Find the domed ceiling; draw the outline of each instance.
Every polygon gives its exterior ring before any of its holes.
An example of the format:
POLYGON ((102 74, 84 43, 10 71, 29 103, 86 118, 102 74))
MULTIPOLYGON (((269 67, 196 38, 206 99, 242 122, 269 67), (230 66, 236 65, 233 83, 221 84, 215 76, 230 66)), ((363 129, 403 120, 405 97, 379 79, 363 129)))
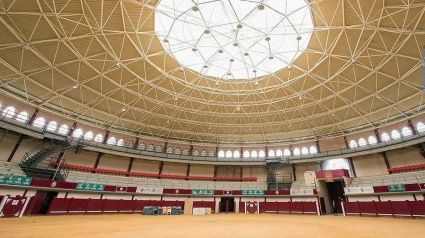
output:
POLYGON ((240 1, 236 0, 197 1, 175 0, 148 1, 124 0, 2 0, 0 6, 0 90, 36 106, 76 120, 86 121, 99 126, 145 136, 208 143, 273 143, 321 139, 374 128, 423 113, 423 48, 425 44, 425 1, 375 0, 319 0, 315 1, 287 0, 240 1))

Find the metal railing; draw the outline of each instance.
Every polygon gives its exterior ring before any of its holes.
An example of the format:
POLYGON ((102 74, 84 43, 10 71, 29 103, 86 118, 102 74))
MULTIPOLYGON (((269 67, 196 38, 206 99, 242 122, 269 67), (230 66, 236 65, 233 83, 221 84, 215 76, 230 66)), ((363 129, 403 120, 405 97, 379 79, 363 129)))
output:
POLYGON ((249 162, 264 163, 267 159, 280 158, 289 162, 290 161, 308 159, 314 159, 339 156, 342 157, 349 154, 361 152, 365 152, 389 146, 396 146, 417 139, 421 139, 421 142, 425 140, 425 132, 415 131, 416 135, 405 136, 401 135, 400 139, 383 141, 381 143, 369 144, 348 149, 342 148, 334 150, 324 151, 320 153, 308 154, 304 154, 289 156, 253 158, 223 158, 215 156, 195 156, 179 154, 173 154, 153 151, 143 150, 132 147, 105 144, 102 142, 98 142, 91 140, 86 140, 82 138, 72 138, 68 136, 47 130, 47 122, 44 128, 40 128, 20 122, 13 118, 8 118, 4 116, 0 116, 0 122, 16 126, 30 130, 32 132, 42 133, 44 137, 51 138, 58 140, 69 140, 70 143, 83 145, 85 147, 93 147, 95 148, 128 154, 130 157, 136 155, 177 160, 184 160, 204 162, 219 162, 240 163, 249 162))
POLYGON ((415 172, 399 174, 386 175, 376 176, 353 178, 353 179, 350 184, 349 187, 356 187, 379 186, 396 185, 401 184, 418 184, 425 183, 425 171, 421 171, 419 172, 415 172))
POLYGON ((116 186, 127 187, 146 187, 165 188, 188 189, 210 189, 237 190, 248 189, 265 190, 267 186, 265 181, 263 182, 225 182, 203 181, 170 180, 164 179, 153 179, 129 177, 118 176, 108 175, 90 174, 77 172, 70 172, 66 181, 69 182, 78 182, 96 184, 100 184, 116 186))

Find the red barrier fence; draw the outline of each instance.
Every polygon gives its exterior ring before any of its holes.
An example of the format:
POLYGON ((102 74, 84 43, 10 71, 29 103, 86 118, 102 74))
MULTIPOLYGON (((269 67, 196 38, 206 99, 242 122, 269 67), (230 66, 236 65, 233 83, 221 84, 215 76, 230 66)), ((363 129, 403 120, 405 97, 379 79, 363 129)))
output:
POLYGON ((215 202, 213 201, 193 201, 193 208, 211 208, 211 209, 212 214, 215 210, 215 202))
POLYGON ((379 202, 374 201, 370 202, 343 202, 344 215, 356 215, 379 216, 405 216, 414 217, 425 216, 425 201, 383 201, 379 202))
POLYGON ((318 214, 317 203, 315 202, 261 202, 260 201, 259 206, 260 213, 278 213, 299 214, 318 214))
POLYGON ((180 206, 184 210, 184 201, 164 201, 142 200, 120 200, 98 199, 88 199, 66 198, 60 198, 54 197, 48 210, 48 214, 85 214, 108 213, 138 213, 142 212, 144 206, 150 206, 180 206))

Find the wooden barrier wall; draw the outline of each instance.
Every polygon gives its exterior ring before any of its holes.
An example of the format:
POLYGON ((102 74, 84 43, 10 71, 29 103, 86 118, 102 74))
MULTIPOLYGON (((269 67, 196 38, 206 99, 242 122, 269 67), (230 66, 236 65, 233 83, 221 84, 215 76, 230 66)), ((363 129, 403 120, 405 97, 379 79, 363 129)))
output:
MULTIPOLYGON (((318 214, 317 203, 315 202, 259 202, 259 212, 262 213, 277 213, 298 214, 318 214)), ((239 203, 240 213, 245 213, 245 205, 244 201, 239 203)))
POLYGON ((392 216, 394 217, 398 216, 411 217, 418 217, 425 216, 425 201, 377 201, 379 202, 373 201, 369 202, 343 202, 343 209, 344 215, 349 215, 372 216, 392 216))
POLYGON ((90 199, 68 198, 60 198, 54 197, 49 208, 48 213, 49 215, 54 214, 86 214, 109 213, 138 213, 142 212, 144 206, 165 206, 169 207, 174 206, 180 206, 184 210, 184 201, 163 201, 141 200, 120 200, 98 199, 90 199))

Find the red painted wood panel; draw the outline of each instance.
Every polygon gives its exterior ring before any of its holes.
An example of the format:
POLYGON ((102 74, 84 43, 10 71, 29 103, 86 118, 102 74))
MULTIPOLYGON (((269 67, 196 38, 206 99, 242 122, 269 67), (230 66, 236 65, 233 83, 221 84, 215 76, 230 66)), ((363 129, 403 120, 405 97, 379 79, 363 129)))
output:
POLYGON ((411 210, 408 201, 391 201, 391 203, 394 213, 394 215, 400 215, 404 216, 405 215, 411 215, 411 210))
POLYGON ((387 201, 383 201, 381 202, 377 202, 375 203, 378 214, 379 215, 391 215, 393 214, 393 210, 391 204, 391 202, 387 201))
POLYGON ((63 214, 67 213, 69 205, 71 201, 71 199, 65 198, 60 198, 54 197, 52 200, 52 201, 49 208, 48 214, 63 214))
POLYGON ((86 208, 87 212, 93 213, 102 212, 103 207, 106 200, 104 199, 88 199, 88 203, 86 208))
POLYGON ((103 208, 104 213, 105 212, 117 212, 119 211, 119 207, 120 203, 121 200, 105 200, 103 208))
POLYGON ((412 211, 413 215, 420 216, 425 216, 425 201, 410 201, 408 202, 412 211))
POLYGON ((359 202, 359 205, 361 213, 363 214, 367 213, 368 214, 375 214, 375 216, 377 212, 376 207, 374 202, 359 202))
POLYGON ((89 199, 80 199, 72 198, 69 200, 71 200, 68 208, 68 212, 73 213, 84 213, 86 210, 89 199))

